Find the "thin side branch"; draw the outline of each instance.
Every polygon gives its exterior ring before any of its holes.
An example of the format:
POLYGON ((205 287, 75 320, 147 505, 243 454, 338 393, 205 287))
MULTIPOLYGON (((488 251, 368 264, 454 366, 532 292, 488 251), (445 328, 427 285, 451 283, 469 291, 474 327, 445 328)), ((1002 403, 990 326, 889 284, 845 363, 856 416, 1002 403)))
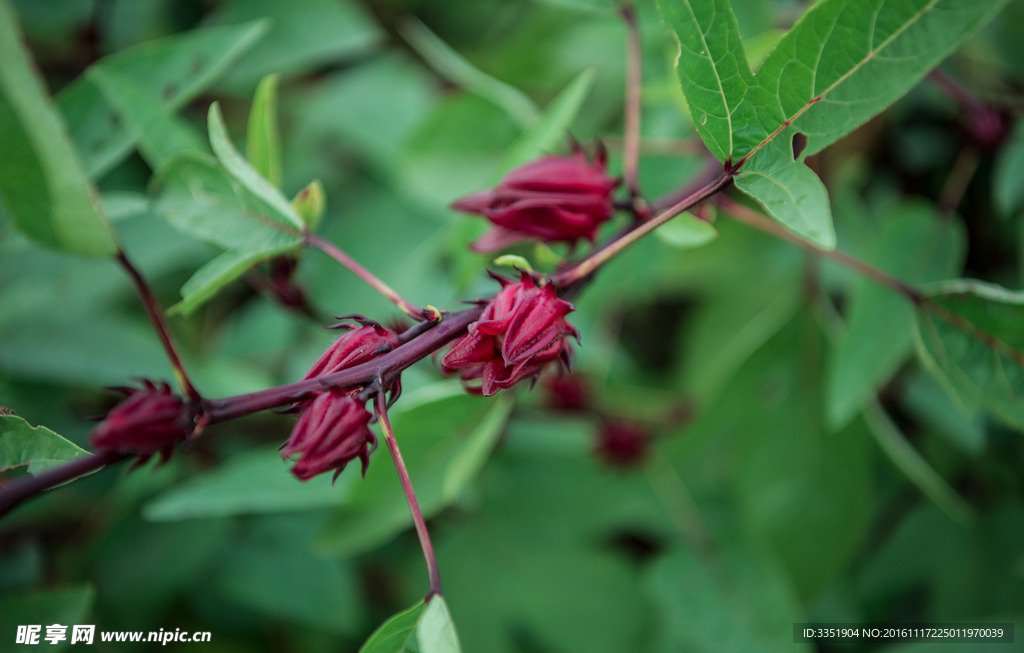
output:
POLYGON ((368 362, 334 373, 249 394, 203 401, 202 408, 210 423, 221 422, 264 410, 288 405, 309 394, 323 390, 325 386, 345 388, 371 385, 378 378, 392 378, 414 363, 428 356, 465 332, 469 324, 477 320, 483 311, 483 307, 474 307, 445 317, 439 324, 391 351, 368 362))
POLYGON ((168 328, 161 309, 148 284, 123 251, 119 251, 116 259, 132 280, 152 325, 160 340, 171 365, 178 384, 186 398, 192 403, 199 403, 202 398, 190 380, 171 340, 168 328))
POLYGON ((384 392, 378 392, 375 399, 375 411, 402 486, 403 491, 410 509, 428 570, 429 588, 426 600, 442 593, 440 574, 436 558, 427 527, 420 508, 407 470, 403 460, 387 416, 386 408, 386 398, 384 392))
POLYGON ((640 146, 641 94, 642 70, 642 51, 639 31, 635 11, 630 0, 623 0, 620 7, 620 12, 626 24, 627 30, 627 70, 625 100, 625 116, 623 150, 623 174, 631 199, 635 200, 641 196, 638 178, 638 166, 640 146))
POLYGON ((432 311, 419 308, 406 300, 381 280, 332 243, 312 233, 306 233, 305 238, 305 243, 323 252, 348 269, 360 279, 400 309, 407 315, 417 320, 431 320, 436 321, 438 317, 436 309, 432 311))
POLYGON ((557 286, 565 288, 581 281, 628 247, 678 215, 715 195, 726 188, 733 180, 733 170, 727 167, 713 180, 667 209, 648 220, 640 223, 605 246, 570 268, 557 273, 551 279, 557 286))

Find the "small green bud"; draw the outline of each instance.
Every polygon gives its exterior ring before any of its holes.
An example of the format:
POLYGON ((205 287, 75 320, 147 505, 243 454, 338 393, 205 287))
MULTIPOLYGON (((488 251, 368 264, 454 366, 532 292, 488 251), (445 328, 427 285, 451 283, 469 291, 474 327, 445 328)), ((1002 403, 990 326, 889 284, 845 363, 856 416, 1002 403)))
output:
POLYGON ((326 206, 326 198, 321 181, 313 180, 293 198, 292 205, 310 231, 316 230, 325 212, 326 206))

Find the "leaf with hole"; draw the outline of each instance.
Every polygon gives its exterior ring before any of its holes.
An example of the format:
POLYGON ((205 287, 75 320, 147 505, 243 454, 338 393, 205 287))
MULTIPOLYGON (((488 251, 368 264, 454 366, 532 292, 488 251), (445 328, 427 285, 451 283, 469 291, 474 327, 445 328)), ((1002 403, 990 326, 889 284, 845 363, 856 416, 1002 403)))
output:
MULTIPOLYGON (((756 170, 743 167, 733 181, 736 187, 759 202, 773 219, 798 235, 825 249, 835 249, 836 237, 827 190, 816 174, 801 161, 795 161, 790 158, 778 158, 775 165, 760 167, 756 170)), ((773 143, 768 145, 767 151, 780 150, 780 144, 773 143)))
POLYGON ((845 135, 894 102, 1000 10, 1008 0, 822 0, 811 7, 762 64, 733 119, 734 158, 753 156, 746 165, 757 168, 779 164, 781 154, 758 151, 777 135, 788 142, 793 131, 805 134, 808 140, 802 156, 812 155, 845 135))

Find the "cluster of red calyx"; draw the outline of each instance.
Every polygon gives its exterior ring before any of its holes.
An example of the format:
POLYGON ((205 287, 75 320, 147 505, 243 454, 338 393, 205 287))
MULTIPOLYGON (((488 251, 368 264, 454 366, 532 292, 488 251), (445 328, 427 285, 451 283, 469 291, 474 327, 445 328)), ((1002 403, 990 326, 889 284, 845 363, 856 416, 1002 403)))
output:
POLYGON ((175 446, 188 438, 195 428, 194 414, 187 402, 172 393, 167 383, 156 384, 144 379, 142 388, 122 387, 114 389, 127 397, 111 410, 106 417, 92 432, 90 438, 92 445, 96 448, 138 455, 140 464, 159 451, 164 459, 170 456, 175 446))
MULTIPOLYGON (((302 401, 294 407, 299 413, 298 421, 281 455, 286 458, 298 457, 291 472, 299 479, 304 481, 322 473, 334 470, 336 479, 350 461, 359 457, 364 475, 371 455, 378 442, 369 425, 372 416, 359 396, 361 389, 340 390, 333 388, 326 388, 311 400, 302 401)), ((345 333, 327 349, 313 365, 303 378, 310 379, 340 371, 366 362, 391 350, 399 344, 398 334, 376 323, 357 316, 345 316, 355 319, 358 324, 344 322, 332 327, 346 329, 345 333)))
POLYGON ((486 252, 500 250, 524 239, 535 238, 547 242, 563 242, 574 244, 582 238, 593 242, 599 226, 611 217, 614 207, 611 195, 620 180, 606 175, 606 156, 603 148, 598 152, 595 162, 591 164, 579 148, 570 156, 546 156, 514 169, 494 188, 469 195, 454 202, 451 207, 460 211, 482 215, 495 226, 471 246, 477 251, 486 252))
POLYGON ((458 372, 470 391, 490 396, 499 390, 509 388, 521 380, 536 375, 547 363, 559 359, 567 364, 569 350, 564 336, 579 337, 576 329, 566 322, 565 316, 575 310, 572 304, 557 297, 555 288, 551 283, 538 287, 530 275, 523 272, 519 283, 494 275, 504 287, 486 306, 479 320, 469 325, 468 334, 458 341, 442 360, 441 367, 446 374, 458 372), (479 387, 468 385, 477 380, 482 383, 479 387))

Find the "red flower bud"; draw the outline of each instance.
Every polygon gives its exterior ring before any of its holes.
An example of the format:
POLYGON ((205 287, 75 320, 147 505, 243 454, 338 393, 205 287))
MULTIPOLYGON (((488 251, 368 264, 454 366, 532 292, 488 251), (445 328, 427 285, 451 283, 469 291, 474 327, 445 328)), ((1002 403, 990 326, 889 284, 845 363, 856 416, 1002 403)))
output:
POLYGON ((339 371, 363 363, 391 350, 399 344, 397 334, 375 322, 354 316, 345 316, 356 319, 359 325, 348 323, 339 323, 331 328, 347 329, 321 356, 313 365, 303 378, 304 380, 339 371))
POLYGON ((467 335, 457 342, 442 360, 442 371, 452 373, 458 370, 462 379, 471 390, 490 396, 499 390, 508 388, 525 378, 534 376, 548 363, 556 359, 568 360, 568 346, 564 339, 566 335, 578 336, 576 330, 564 320, 565 316, 575 309, 571 304, 557 297, 553 284, 538 288, 530 276, 524 272, 518 284, 499 278, 504 287, 486 306, 479 320, 469 325, 467 335), (469 381, 481 380, 480 388, 468 386, 469 381))
MULTIPOLYGON (((346 390, 331 388, 319 393, 311 399, 301 399, 290 410, 299 412, 298 420, 282 453, 283 458, 299 457, 291 471, 299 479, 304 481, 327 471, 336 470, 335 479, 352 459, 359 457, 364 475, 368 464, 369 456, 376 447, 376 437, 368 426, 371 416, 365 407, 365 402, 357 399, 360 389, 346 390)), ((313 365, 302 379, 309 379, 337 372, 369 361, 391 350, 400 344, 397 334, 375 322, 355 315, 339 319, 354 319, 358 324, 345 322, 329 327, 346 330, 313 365)), ((390 387, 398 391, 401 383, 396 379, 390 387)))
POLYGON ((304 481, 327 471, 336 470, 335 479, 352 459, 359 457, 364 475, 369 461, 369 456, 376 447, 377 439, 368 425, 371 417, 364 404, 357 399, 358 391, 345 394, 332 390, 320 394, 305 406, 282 454, 283 458, 299 457, 291 471, 298 479, 304 481))
POLYGON ((650 443, 650 436, 646 429, 635 423, 623 421, 609 421, 602 424, 598 432, 597 454, 606 464, 616 467, 630 467, 638 465, 646 458, 650 443))
POLYGON ((451 207, 460 211, 482 215, 496 226, 472 245, 473 249, 483 252, 494 251, 528 238, 536 238, 548 242, 566 242, 572 244, 581 239, 594 240, 597 228, 611 216, 614 210, 611 194, 620 181, 606 175, 606 163, 603 149, 592 165, 581 151, 577 150, 572 156, 546 156, 512 170, 495 188, 466 196, 454 202, 451 207))
POLYGON ((580 412, 587 411, 590 407, 592 402, 588 385, 579 375, 555 374, 545 376, 544 383, 548 407, 554 410, 568 412, 580 412))
POLYGON ((141 455, 143 460, 157 452, 162 452, 165 457, 169 456, 175 445, 187 439, 194 429, 194 414, 189 405, 182 399, 173 394, 166 384, 156 385, 149 381, 143 381, 143 388, 118 388, 128 397, 117 405, 93 431, 90 437, 91 443, 96 448, 141 455))

